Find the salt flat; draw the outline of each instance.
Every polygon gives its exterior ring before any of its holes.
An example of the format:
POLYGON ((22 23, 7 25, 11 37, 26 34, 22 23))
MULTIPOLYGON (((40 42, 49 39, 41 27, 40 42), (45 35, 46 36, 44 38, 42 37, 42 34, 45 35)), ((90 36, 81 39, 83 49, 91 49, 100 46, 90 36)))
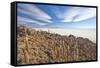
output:
POLYGON ((71 34, 77 37, 80 37, 87 38, 95 43, 96 43, 96 29, 67 29, 53 28, 34 28, 35 30, 39 30, 46 31, 52 33, 56 33, 62 35, 70 35, 71 34))

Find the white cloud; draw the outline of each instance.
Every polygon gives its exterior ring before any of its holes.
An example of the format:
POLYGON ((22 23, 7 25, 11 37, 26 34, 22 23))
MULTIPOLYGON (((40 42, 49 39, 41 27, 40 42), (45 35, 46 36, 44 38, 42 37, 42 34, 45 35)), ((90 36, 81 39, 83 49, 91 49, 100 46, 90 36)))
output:
POLYGON ((67 10, 66 10, 62 16, 64 17, 64 21, 63 19, 62 22, 68 22, 73 20, 73 17, 79 14, 79 10, 76 10, 80 8, 76 7, 75 7, 67 10))
POLYGON ((47 14, 34 5, 30 4, 19 4, 19 6, 23 6, 21 7, 31 12, 36 15, 47 19, 51 19, 51 17, 47 14))
POLYGON ((36 19, 38 19, 45 22, 46 23, 52 23, 52 21, 50 20, 39 17, 36 19))
POLYGON ((86 8, 86 9, 82 11, 80 16, 78 16, 75 20, 74 18, 74 22, 76 22, 88 19, 93 17, 96 16, 96 9, 92 8, 86 8))
POLYGON ((42 20, 48 23, 52 23, 53 22, 49 19, 52 19, 49 15, 38 8, 34 5, 28 4, 19 4, 17 5, 23 8, 23 9, 18 8, 18 12, 19 12, 30 15, 32 17, 34 17, 40 20, 42 20), (23 10, 24 9, 26 10, 23 10))
POLYGON ((18 24, 20 22, 24 22, 36 24, 41 25, 46 25, 48 23, 44 23, 37 21, 31 19, 18 16, 17 17, 18 24))
POLYGON ((72 22, 70 21, 77 22, 81 21, 94 17, 96 14, 96 9, 94 8, 88 8, 84 7, 86 8, 82 7, 75 7, 71 8, 65 11, 65 13, 61 15, 64 17, 62 21, 63 22, 72 22))

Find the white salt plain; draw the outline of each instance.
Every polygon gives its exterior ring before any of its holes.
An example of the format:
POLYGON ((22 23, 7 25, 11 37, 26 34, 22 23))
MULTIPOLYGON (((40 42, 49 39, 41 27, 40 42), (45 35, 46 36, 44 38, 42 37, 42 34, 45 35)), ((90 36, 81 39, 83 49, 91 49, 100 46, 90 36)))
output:
POLYGON ((95 43, 96 43, 96 29, 67 29, 53 28, 34 28, 35 30, 44 31, 49 31, 51 33, 56 33, 62 35, 67 35, 67 36, 71 34, 77 37, 80 37, 87 38, 95 43))

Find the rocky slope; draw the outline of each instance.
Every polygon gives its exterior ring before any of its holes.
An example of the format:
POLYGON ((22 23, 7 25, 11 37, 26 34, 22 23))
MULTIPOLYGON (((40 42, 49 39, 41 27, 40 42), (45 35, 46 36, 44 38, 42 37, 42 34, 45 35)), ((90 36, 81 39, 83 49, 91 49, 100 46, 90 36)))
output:
POLYGON ((47 63, 64 62, 82 61, 96 60, 96 44, 90 41, 89 39, 80 37, 76 37, 72 35, 67 36, 63 36, 58 34, 55 34, 44 31, 37 31, 31 28, 28 28, 24 26, 17 26, 17 63, 20 64, 34 64, 47 63))

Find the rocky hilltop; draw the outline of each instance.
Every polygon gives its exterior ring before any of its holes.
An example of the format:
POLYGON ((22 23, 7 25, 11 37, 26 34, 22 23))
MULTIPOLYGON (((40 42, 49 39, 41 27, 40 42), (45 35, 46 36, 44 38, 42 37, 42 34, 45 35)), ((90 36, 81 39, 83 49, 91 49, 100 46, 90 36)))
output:
POLYGON ((19 65, 22 64, 34 64, 47 63, 64 62, 82 61, 96 60, 96 44, 89 40, 90 39, 80 37, 76 37, 72 35, 66 36, 61 35, 53 33, 51 33, 44 31, 38 31, 34 29, 23 26, 17 26, 17 62, 19 65))

